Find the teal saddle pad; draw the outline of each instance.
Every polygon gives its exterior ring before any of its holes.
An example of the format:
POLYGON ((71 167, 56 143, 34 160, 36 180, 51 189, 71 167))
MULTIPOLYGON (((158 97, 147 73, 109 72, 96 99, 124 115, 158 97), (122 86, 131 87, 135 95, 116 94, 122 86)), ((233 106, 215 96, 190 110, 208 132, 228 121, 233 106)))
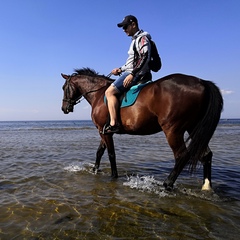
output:
MULTIPOLYGON (((149 81, 145 83, 132 86, 124 95, 122 99, 121 106, 119 107, 123 108, 121 107, 126 107, 130 106, 134 104, 142 88, 151 82, 153 81, 149 81)), ((107 103, 106 96, 104 96, 104 102, 107 103)))

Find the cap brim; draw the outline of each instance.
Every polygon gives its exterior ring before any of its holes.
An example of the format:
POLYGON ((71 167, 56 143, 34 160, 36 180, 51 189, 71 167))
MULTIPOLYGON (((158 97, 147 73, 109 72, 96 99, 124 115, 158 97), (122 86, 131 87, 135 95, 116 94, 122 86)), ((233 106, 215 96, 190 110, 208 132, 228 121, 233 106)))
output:
POLYGON ((119 28, 124 26, 126 24, 122 23, 118 23, 117 25, 119 28))

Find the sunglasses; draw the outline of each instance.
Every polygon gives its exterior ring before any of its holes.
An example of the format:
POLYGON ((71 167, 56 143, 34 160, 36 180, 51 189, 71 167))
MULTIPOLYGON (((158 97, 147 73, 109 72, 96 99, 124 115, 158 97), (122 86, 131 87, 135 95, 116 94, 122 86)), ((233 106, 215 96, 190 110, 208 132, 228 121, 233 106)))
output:
POLYGON ((125 25, 122 27, 124 31, 125 30, 132 24, 132 23, 125 25))

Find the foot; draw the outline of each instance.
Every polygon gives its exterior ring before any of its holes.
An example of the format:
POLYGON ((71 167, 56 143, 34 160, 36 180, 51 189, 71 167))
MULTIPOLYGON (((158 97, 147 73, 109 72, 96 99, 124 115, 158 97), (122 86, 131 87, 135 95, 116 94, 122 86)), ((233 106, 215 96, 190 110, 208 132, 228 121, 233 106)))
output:
POLYGON ((117 133, 121 130, 120 129, 119 125, 112 126, 110 125, 105 125, 103 129, 103 134, 110 134, 117 133))

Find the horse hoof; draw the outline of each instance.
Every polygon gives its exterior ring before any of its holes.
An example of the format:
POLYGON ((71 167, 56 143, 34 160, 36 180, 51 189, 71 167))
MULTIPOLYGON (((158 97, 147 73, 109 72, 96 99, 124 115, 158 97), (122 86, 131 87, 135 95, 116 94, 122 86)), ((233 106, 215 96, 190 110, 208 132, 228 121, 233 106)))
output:
POLYGON ((96 173, 100 172, 100 169, 99 169, 95 167, 94 166, 92 170, 94 174, 98 174, 96 173))
POLYGON ((174 188, 170 186, 166 186, 165 189, 167 191, 171 192, 173 189, 174 188))
POLYGON ((212 190, 211 183, 207 178, 204 180, 204 183, 202 187, 202 191, 211 191, 212 190))
POLYGON ((173 185, 168 183, 165 181, 163 184, 163 185, 165 188, 165 190, 170 191, 174 190, 173 189, 173 185))
POLYGON ((113 174, 115 175, 111 175, 111 179, 117 179, 118 178, 118 174, 113 174))

